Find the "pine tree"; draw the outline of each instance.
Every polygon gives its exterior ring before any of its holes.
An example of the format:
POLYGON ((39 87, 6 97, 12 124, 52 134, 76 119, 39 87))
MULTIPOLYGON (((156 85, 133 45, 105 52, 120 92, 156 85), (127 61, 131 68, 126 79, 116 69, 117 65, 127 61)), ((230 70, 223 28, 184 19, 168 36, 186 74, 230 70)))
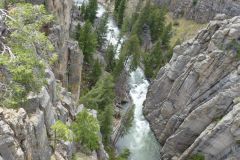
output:
POLYGON ((114 12, 117 13, 118 13, 118 11, 120 4, 122 0, 115 0, 114 8, 114 12))
POLYGON ((99 114, 98 118, 99 122, 100 120, 101 132, 103 135, 104 142, 108 143, 109 141, 112 130, 113 111, 114 105, 114 101, 115 97, 114 88, 113 77, 109 74, 107 74, 102 77, 101 78, 93 88, 84 96, 80 98, 80 102, 84 104, 85 107, 97 110, 99 114))
POLYGON ((138 66, 140 62, 141 55, 141 51, 140 42, 137 35, 135 34, 136 35, 132 35, 126 42, 123 47, 122 51, 121 55, 122 54, 126 56, 126 59, 129 59, 131 56, 132 60, 130 66, 131 71, 132 70, 135 70, 138 66))
POLYGON ((110 44, 107 49, 106 51, 106 55, 105 57, 107 65, 106 67, 106 71, 111 72, 109 73, 113 72, 114 68, 116 64, 115 55, 115 50, 114 46, 110 44))
POLYGON ((101 47, 103 46, 107 39, 108 25, 107 27, 108 19, 108 15, 106 12, 100 19, 96 29, 98 42, 98 46, 101 47))
POLYGON ((99 147, 99 137, 98 135, 100 131, 100 128, 97 119, 95 118, 90 114, 88 112, 85 108, 84 110, 77 115, 76 120, 72 123, 71 127, 74 134, 74 140, 75 142, 79 142, 86 147, 92 151, 98 149, 99 147))
POLYGON ((93 31, 93 29, 91 24, 88 20, 81 29, 80 32, 80 36, 78 40, 80 48, 82 49, 84 55, 84 59, 87 63, 92 62, 90 61, 94 58, 92 56, 96 49, 97 41, 96 35, 93 31))
POLYGON ((108 105, 113 103, 115 97, 114 88, 113 77, 109 74, 110 75, 106 74, 108 75, 103 75, 98 81, 96 84, 87 94, 80 98, 80 103, 84 104, 87 108, 99 110, 97 111, 104 111, 105 107, 108 105))
POLYGON ((86 12, 86 8, 85 3, 83 3, 80 8, 80 9, 81 16, 85 17, 84 16, 86 12))
POLYGON ((166 62, 167 61, 166 58, 164 58, 162 51, 161 41, 158 41, 154 48, 153 49, 150 54, 146 54, 144 62, 145 70, 144 70, 146 77, 150 79, 155 77, 158 71, 166 62))
POLYGON ((103 141, 105 145, 108 145, 110 141, 110 138, 112 133, 113 117, 113 113, 114 109, 112 108, 114 108, 113 103, 108 105, 107 105, 104 110, 104 111, 101 115, 99 119, 100 119, 101 125, 101 132, 103 136, 103 141))
POLYGON ((89 0, 89 2, 87 6, 86 7, 84 14, 84 19, 87 20, 88 20, 93 24, 96 17, 97 10, 98 6, 97 0, 89 0))
POLYGON ((121 29, 121 27, 123 23, 124 16, 126 5, 126 0, 121 0, 121 2, 117 10, 118 10, 117 15, 117 19, 118 25, 121 29))
POLYGON ((82 25, 78 24, 75 31, 75 37, 73 37, 77 40, 79 40, 80 36, 81 26, 82 25))
POLYGON ((90 88, 94 86, 99 79, 102 73, 102 70, 101 65, 98 60, 95 60, 91 68, 92 68, 91 72, 90 72, 88 80, 90 84, 90 88))
POLYGON ((164 29, 164 31, 161 37, 162 41, 162 46, 163 44, 166 48, 169 47, 170 42, 172 35, 172 24, 171 23, 167 25, 164 29))
POLYGON ((120 59, 116 60, 116 64, 113 70, 114 81, 115 79, 116 81, 118 77, 119 77, 123 70, 125 65, 126 59, 126 55, 124 54, 120 54, 119 58, 120 59))
POLYGON ((153 42, 157 41, 161 35, 165 32, 164 27, 165 29, 165 15, 166 13, 164 9, 162 8, 160 8, 153 6, 151 8, 150 6, 151 13, 150 11, 149 21, 148 23, 150 27, 151 33, 151 37, 153 42))

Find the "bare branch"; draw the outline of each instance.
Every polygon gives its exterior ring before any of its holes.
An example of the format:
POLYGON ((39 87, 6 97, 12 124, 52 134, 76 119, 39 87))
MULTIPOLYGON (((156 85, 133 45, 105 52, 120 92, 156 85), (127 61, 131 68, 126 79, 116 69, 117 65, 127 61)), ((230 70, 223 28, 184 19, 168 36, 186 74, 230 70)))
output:
POLYGON ((9 54, 10 58, 10 62, 11 61, 17 57, 12 53, 11 48, 7 46, 3 43, 1 41, 1 43, 3 50, 1 53, 2 55, 5 54, 9 54))
POLYGON ((16 22, 16 20, 8 15, 7 12, 8 11, 4 9, 0 9, 0 13, 2 17, 6 17, 15 22, 16 22))

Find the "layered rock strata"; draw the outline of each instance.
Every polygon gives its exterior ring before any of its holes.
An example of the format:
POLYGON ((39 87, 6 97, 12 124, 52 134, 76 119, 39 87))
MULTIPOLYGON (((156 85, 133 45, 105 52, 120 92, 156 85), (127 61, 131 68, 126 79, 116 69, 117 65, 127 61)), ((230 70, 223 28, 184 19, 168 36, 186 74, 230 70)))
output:
POLYGON ((222 13, 220 14, 225 14, 230 17, 240 15, 240 1, 238 0, 155 0, 156 3, 162 6, 166 6, 172 12, 175 17, 179 17, 183 16, 187 18, 188 19, 192 19, 198 22, 204 23, 209 21, 213 19, 217 14, 222 13))
POLYGON ((150 86, 145 103, 144 112, 145 116, 149 122, 158 140, 163 146, 161 150, 163 159, 185 159, 191 155, 198 153, 204 155, 207 160, 216 160, 232 158, 240 159, 239 145, 240 133, 240 121, 239 116, 240 114, 238 97, 240 97, 240 69, 239 65, 240 45, 240 17, 235 17, 231 19, 220 21, 211 21, 207 28, 200 31, 196 37, 174 48, 172 60, 160 70, 156 79, 150 86))

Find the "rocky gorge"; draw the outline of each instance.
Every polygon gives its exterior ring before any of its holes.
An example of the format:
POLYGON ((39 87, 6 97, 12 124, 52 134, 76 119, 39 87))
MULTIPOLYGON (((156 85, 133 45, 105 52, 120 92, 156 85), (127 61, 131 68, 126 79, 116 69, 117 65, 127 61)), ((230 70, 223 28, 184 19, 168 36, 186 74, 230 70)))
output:
MULTIPOLYGON (((51 42, 58 57, 54 65, 47 65, 45 69, 46 81, 38 93, 30 92, 27 97, 27 103, 14 108, 2 106, 7 82, 12 82, 11 75, 4 63, 1 63, 4 58, 0 57, 0 156, 0 160, 68 160, 76 158, 78 160, 148 160, 236 160, 240 159, 240 15, 240 2, 236 0, 181 0, 158 0, 152 1, 126 0, 117 0, 120 9, 111 1, 95 1, 96 12, 90 25, 88 32, 96 32, 102 18, 107 13, 109 14, 106 21, 108 31, 105 36, 108 46, 112 43, 114 55, 111 60, 114 67, 106 69, 108 64, 107 49, 103 46, 97 46, 91 61, 99 61, 100 69, 96 71, 94 67, 84 59, 87 55, 80 46, 81 41, 76 36, 79 28, 80 38, 89 19, 85 21, 84 12, 86 8, 81 8, 85 1, 61 0, 26 0, 24 1, 36 5, 44 4, 44 8, 54 16, 54 21, 43 26, 41 30, 51 42), (100 129, 97 133, 99 147, 83 155, 85 145, 70 139, 56 140, 56 134, 51 127, 59 121, 70 127, 87 107, 87 113, 99 121, 97 125, 100 129), (201 23, 209 22, 207 27, 199 31, 194 38, 176 45, 173 49, 169 44, 172 24, 165 24, 165 13, 156 5, 167 7, 177 22, 177 18, 182 17, 201 23), (110 77, 104 80, 109 83, 101 83, 101 78, 92 86, 85 90, 84 86, 91 84, 88 74, 93 72, 94 79, 100 71, 102 75, 110 77), (157 75, 149 78, 147 74, 145 60, 150 59, 150 70, 156 71, 157 75), (111 77, 121 61, 123 69, 117 73, 116 80, 111 84, 111 77), (82 98, 86 93, 90 93, 90 102, 86 103, 82 98), (108 130, 110 136, 106 138, 104 129, 108 130), (121 15, 123 19, 123 26, 119 25, 121 15), (130 62, 135 62, 136 66, 132 67, 130 62), (151 54, 160 54, 152 58, 151 54), (108 126, 104 128, 103 120, 108 126), (127 58, 123 60, 124 52, 127 58), (162 60, 156 62, 156 57, 162 60), (128 113, 133 113, 129 117, 128 113)), ((11 32, 4 22, 7 11, 0 8, 0 42, 1 56, 6 49, 4 43, 11 32)), ((11 8, 11 4, 5 8, 11 8)))

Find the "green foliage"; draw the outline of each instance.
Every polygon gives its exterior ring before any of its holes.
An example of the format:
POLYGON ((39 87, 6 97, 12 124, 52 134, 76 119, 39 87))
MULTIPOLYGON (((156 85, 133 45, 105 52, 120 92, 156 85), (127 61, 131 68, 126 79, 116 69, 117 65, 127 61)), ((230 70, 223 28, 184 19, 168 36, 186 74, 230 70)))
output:
POLYGON ((203 155, 199 153, 193 155, 188 159, 191 160, 205 160, 205 159, 204 155, 203 155))
POLYGON ((114 86, 113 79, 111 75, 103 75, 98 81, 96 84, 87 94, 80 98, 80 102, 86 107, 92 109, 94 109, 100 111, 104 111, 105 107, 109 105, 109 104, 113 104, 115 96, 114 91, 114 86))
POLYGON ((121 28, 121 27, 123 23, 124 18, 124 14, 126 6, 126 0, 117 0, 115 1, 115 5, 114 14, 116 19, 119 27, 121 28))
POLYGON ((92 57, 94 52, 96 51, 97 41, 96 35, 93 30, 91 23, 88 20, 80 30, 79 33, 77 31, 77 37, 79 34, 78 43, 79 41, 79 45, 82 50, 84 55, 84 59, 87 63, 91 62, 93 58, 92 57))
POLYGON ((149 24, 151 32, 151 37, 154 42, 158 40, 163 34, 165 34, 166 30, 165 32, 165 17, 166 11, 164 9, 156 7, 157 6, 151 6, 150 9, 151 11, 149 17, 150 17, 149 20, 148 24, 149 24))
POLYGON ((239 144, 240 144, 240 140, 236 140, 236 143, 239 144))
POLYGON ((89 2, 85 9, 84 14, 84 19, 87 20, 88 20, 93 24, 96 17, 97 10, 98 6, 97 0, 89 0, 89 2))
POLYGON ((88 76, 88 80, 90 87, 90 88, 94 86, 99 79, 102 73, 102 70, 101 65, 98 60, 95 60, 92 66, 91 65, 91 70, 88 76))
POLYGON ((110 105, 105 106, 105 108, 103 112, 102 113, 99 118, 100 120, 101 128, 101 132, 103 136, 102 139, 103 137, 103 142, 106 146, 107 145, 110 143, 110 138, 112 133, 113 117, 114 107, 113 103, 108 104, 110 105))
POLYGON ((118 12, 119 11, 119 7, 122 0, 115 0, 114 7, 114 12, 118 12))
POLYGON ((103 133, 103 141, 105 144, 109 144, 110 138, 110 136, 112 132, 113 115, 114 101, 115 97, 114 88, 113 78, 110 74, 108 75, 103 75, 103 76, 89 92, 84 96, 80 98, 80 102, 84 104, 87 108, 95 109, 97 110, 99 114, 98 119, 100 121, 101 131, 102 135, 103 133))
POLYGON ((163 55, 161 46, 161 42, 157 42, 156 46, 153 49, 150 53, 145 55, 144 62, 145 69, 144 70, 145 74, 147 78, 153 78, 155 77, 157 73, 161 66, 162 67, 165 63, 165 59, 163 55))
POLYGON ((69 141, 80 142, 87 149, 92 151, 98 149, 99 145, 99 131, 100 133, 99 125, 97 119, 92 116, 85 108, 84 110, 77 115, 76 120, 72 123, 73 124, 69 127, 62 122, 63 121, 58 120, 51 128, 54 132, 54 149, 55 147, 57 142, 61 141, 61 140, 65 141, 69 141))
POLYGON ((81 89, 81 96, 85 95, 90 90, 96 85, 96 83, 100 78, 103 72, 103 68, 101 63, 96 59, 97 60, 92 59, 90 63, 84 63, 83 68, 82 74, 81 89))
POLYGON ((1 0, 0 3, 0 8, 7 8, 7 6, 12 5, 17 3, 26 2, 23 0, 1 0))
MULTIPOLYGON (((129 30, 132 30, 131 35, 134 36, 135 40, 133 40, 133 42, 129 43, 135 51, 133 51, 129 50, 133 53, 136 52, 133 55, 132 67, 133 69, 138 65, 140 60, 143 59, 145 74, 149 79, 154 78, 156 75, 158 71, 171 57, 170 58, 171 54, 170 42, 172 35, 172 24, 166 25, 165 19, 166 11, 164 8, 160 8, 151 4, 152 3, 148 2, 147 3, 140 13, 133 18, 137 20, 133 20, 134 24, 128 26, 133 27, 129 30), (142 57, 140 46, 143 41, 143 38, 144 26, 148 26, 150 30, 152 43, 153 42, 155 44, 152 50, 147 52, 151 52, 148 54, 146 54, 142 57), (135 41, 136 43, 132 43, 135 41)), ((124 53, 124 49, 123 47, 123 51, 124 53)))
POLYGON ((71 127, 72 130, 74 134, 74 141, 79 142, 86 147, 91 150, 95 150, 99 148, 99 135, 98 135, 100 131, 99 126, 97 119, 87 112, 87 110, 84 110, 78 114, 75 121, 73 123, 71 127))
POLYGON ((129 129, 132 127, 132 123, 134 118, 134 114, 135 106, 133 106, 129 109, 128 109, 126 113, 122 119, 122 127, 121 125, 122 129, 121 129, 122 131, 121 136, 122 136, 128 133, 129 129))
POLYGON ((130 155, 131 154, 129 149, 125 148, 122 152, 117 158, 117 160, 127 160, 130 155))
POLYGON ((192 5, 195 6, 197 5, 198 1, 199 0, 192 0, 192 5))
POLYGON ((126 60, 126 56, 124 54, 120 54, 119 59, 116 60, 116 64, 113 70, 113 75, 115 80, 119 77, 123 70, 125 65, 126 60))
POLYGON ((68 126, 63 123, 62 121, 58 120, 55 124, 51 126, 51 128, 55 133, 56 139, 67 141, 71 141, 73 140, 73 136, 71 131, 68 126))
POLYGON ((54 149, 55 149, 57 141, 62 141, 60 140, 67 141, 73 141, 73 134, 72 132, 67 125, 65 125, 62 121, 58 120, 55 124, 51 126, 52 131, 53 129, 54 135, 54 149))
POLYGON ((108 19, 108 15, 106 12, 100 19, 98 24, 96 28, 97 38, 98 42, 98 46, 101 47, 104 45, 107 39, 108 26, 107 25, 108 19))
POLYGON ((86 8, 85 3, 83 3, 80 8, 81 17, 82 15, 83 17, 86 11, 86 8))
POLYGON ((133 26, 133 34, 142 35, 144 25, 148 25, 150 28, 152 41, 155 42, 162 38, 164 35, 165 37, 169 34, 166 33, 164 33, 170 29, 167 26, 168 30, 166 30, 165 21, 166 10, 163 8, 159 8, 158 6, 152 5, 152 4, 148 2, 142 10, 138 17, 133 26))
POLYGON ((41 28, 46 24, 52 21, 53 17, 47 14, 45 9, 43 5, 20 4, 16 4, 9 12, 9 16, 13 19, 7 19, 6 24, 11 29, 11 33, 7 40, 7 46, 12 50, 3 52, 0 56, 0 65, 3 65, 8 71, 11 75, 11 80, 8 85, 9 85, 9 89, 6 97, 3 103, 4 106, 13 107, 23 105, 27 99, 27 95, 31 92, 39 92, 41 88, 46 82, 45 77, 45 72, 44 72, 46 63, 53 58, 48 54, 54 50, 53 46, 44 33, 40 32, 41 28))
POLYGON ((123 150, 117 157, 115 150, 114 151, 114 147, 110 146, 107 146, 106 149, 109 155, 109 160, 128 160, 128 156, 129 157, 131 153, 130 153, 129 149, 126 148, 124 149, 123 150))
POLYGON ((234 50, 232 51, 236 52, 238 60, 239 58, 240 60, 240 43, 235 39, 234 39, 227 45, 226 49, 229 50, 234 50))
POLYGON ((107 66, 106 67, 106 71, 111 73, 111 71, 112 73, 114 69, 116 64, 115 55, 115 48, 114 46, 110 44, 107 49, 106 51, 106 55, 105 58, 107 66))
POLYGON ((5 8, 5 0, 1 0, 3 1, 0 1, 0 8, 5 8))
POLYGON ((132 59, 130 66, 130 67, 131 70, 135 70, 138 66, 140 62, 141 55, 141 51, 140 42, 137 35, 133 35, 125 42, 123 47, 121 53, 122 54, 126 57, 126 60, 131 57, 132 59))
POLYGON ((164 29, 164 31, 161 37, 162 45, 167 48, 169 47, 170 42, 172 35, 172 24, 171 23, 167 25, 164 29))

